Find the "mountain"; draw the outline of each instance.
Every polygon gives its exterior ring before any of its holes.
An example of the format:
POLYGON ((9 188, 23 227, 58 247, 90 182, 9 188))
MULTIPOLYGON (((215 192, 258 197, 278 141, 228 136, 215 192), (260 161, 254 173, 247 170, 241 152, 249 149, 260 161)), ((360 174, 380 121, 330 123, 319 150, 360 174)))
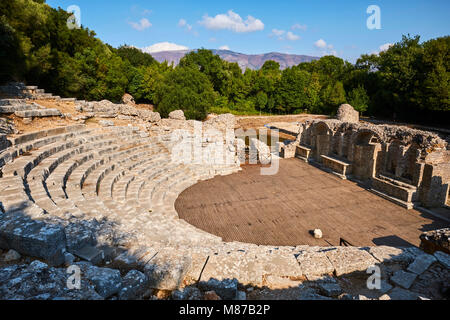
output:
MULTIPOLYGON (((248 55, 227 50, 210 50, 212 51, 223 59, 229 62, 237 62, 243 71, 247 68, 255 70, 260 69, 266 61, 271 60, 277 61, 283 69, 297 65, 303 62, 309 62, 320 59, 317 57, 303 55, 299 55, 278 53, 274 52, 265 54, 248 55)), ((166 51, 149 53, 159 62, 167 61, 170 63, 174 62, 176 66, 186 54, 190 52, 189 50, 181 50, 179 51, 166 51)))

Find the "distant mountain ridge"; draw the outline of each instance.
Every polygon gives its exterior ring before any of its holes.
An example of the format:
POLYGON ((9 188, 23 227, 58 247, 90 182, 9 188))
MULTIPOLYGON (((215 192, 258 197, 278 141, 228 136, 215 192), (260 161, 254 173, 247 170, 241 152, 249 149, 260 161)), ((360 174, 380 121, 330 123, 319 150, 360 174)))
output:
MULTIPOLYGON (((281 69, 285 69, 299 64, 303 62, 309 62, 320 59, 317 57, 302 55, 288 54, 273 52, 264 54, 250 55, 235 52, 227 50, 210 50, 215 54, 219 55, 223 59, 229 62, 237 62, 243 71, 247 68, 257 70, 261 68, 266 61, 273 60, 281 64, 280 65, 281 69)), ((182 50, 178 51, 167 51, 150 53, 158 62, 162 62, 166 61, 178 65, 181 59, 188 53, 196 50, 182 50)))

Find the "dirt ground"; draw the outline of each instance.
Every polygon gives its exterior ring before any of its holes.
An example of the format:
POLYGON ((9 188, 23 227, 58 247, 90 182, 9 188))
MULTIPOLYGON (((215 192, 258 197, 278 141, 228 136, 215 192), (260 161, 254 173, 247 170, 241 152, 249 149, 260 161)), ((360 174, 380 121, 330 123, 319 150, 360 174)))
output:
POLYGON ((243 129, 256 128, 261 128, 265 125, 269 123, 282 122, 303 122, 309 119, 327 119, 327 116, 318 115, 302 114, 297 115, 272 116, 237 116, 237 123, 238 127, 243 129))
MULTIPOLYGON (((328 118, 325 116, 320 116, 314 115, 303 114, 299 115, 273 116, 237 116, 237 127, 246 130, 251 128, 258 129, 264 128, 264 125, 271 123, 286 123, 286 126, 293 122, 303 122, 309 119, 317 119, 328 118)), ((83 121, 76 121, 70 118, 63 117, 34 118, 31 123, 24 123, 24 119, 12 115, 3 117, 13 121, 17 130, 19 135, 37 131, 50 129, 58 127, 83 123, 83 121)), ((64 114, 70 114, 73 118, 83 115, 75 110, 75 103, 68 101, 46 100, 28 100, 27 103, 36 103, 47 108, 54 108, 59 110, 64 114)), ((85 123, 87 127, 100 127, 99 120, 112 120, 116 126, 125 126, 129 124, 129 120, 108 119, 90 118, 85 123)), ((135 108, 154 111, 154 106, 149 104, 136 104, 135 108)), ((291 139, 296 137, 285 133, 280 132, 280 139, 291 139)), ((1 98, 12 98, 4 96, 1 98)))
MULTIPOLYGON (((54 128, 84 123, 78 120, 78 121, 65 117, 56 117, 34 118, 31 123, 25 123, 23 118, 17 117, 14 115, 5 115, 2 117, 13 121, 16 129, 19 131, 17 135, 19 135, 42 130, 46 130, 54 128)), ((43 107, 57 109, 64 114, 71 114, 72 117, 78 117, 84 114, 76 111, 74 102, 67 101, 45 100, 27 100, 27 104, 36 103, 43 107)), ((110 119, 106 118, 93 118, 87 120, 84 124, 88 127, 96 128, 101 126, 97 123, 101 120, 110 120, 114 122, 116 126, 125 126, 129 124, 130 120, 120 120, 113 118, 110 119)), ((153 111, 153 106, 148 104, 136 104, 135 108, 149 110, 153 111)), ((12 98, 4 96, 1 98, 12 98)))

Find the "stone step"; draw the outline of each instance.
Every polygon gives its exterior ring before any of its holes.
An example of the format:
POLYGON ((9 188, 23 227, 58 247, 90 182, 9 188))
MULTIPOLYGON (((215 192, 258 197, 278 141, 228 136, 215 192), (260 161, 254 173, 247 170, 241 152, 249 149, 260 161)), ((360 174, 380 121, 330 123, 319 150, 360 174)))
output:
POLYGON ((115 159, 115 161, 111 163, 105 164, 95 170, 85 182, 87 187, 83 186, 83 192, 89 193, 94 196, 98 196, 100 185, 104 178, 106 176, 116 169, 126 167, 127 163, 134 163, 145 157, 150 156, 159 151, 154 149, 148 144, 148 148, 135 154, 127 155, 121 159, 115 159))
MULTIPOLYGON (((71 174, 67 180, 66 188, 66 192, 69 199, 75 199, 74 203, 78 206, 77 203, 82 204, 84 197, 81 187, 84 186, 91 173, 101 166, 121 156, 123 157, 129 155, 133 152, 137 152, 145 146, 141 146, 125 150, 119 150, 113 154, 110 154, 100 159, 95 159, 88 161, 82 165, 76 168, 71 174)), ((99 205, 103 207, 100 203, 99 205)))
POLYGON ((118 202, 123 203, 127 201, 127 195, 130 189, 132 194, 137 194, 140 187, 149 176, 149 172, 153 172, 150 174, 154 174, 160 170, 170 162, 170 158, 165 158, 160 162, 154 163, 154 161, 149 162, 147 166, 142 166, 142 168, 133 170, 131 173, 119 181, 113 191, 113 199, 118 202))
MULTIPOLYGON (((38 168, 38 170, 42 170, 46 172, 43 174, 38 172, 31 174, 35 174, 31 180, 28 176, 28 184, 30 191, 31 196, 39 206, 40 206, 48 212, 55 215, 60 216, 61 214, 60 210, 57 209, 62 206, 68 206, 75 209, 75 206, 66 202, 62 203, 58 203, 53 200, 55 198, 60 198, 66 196, 62 188, 63 184, 62 177, 58 185, 52 184, 48 185, 45 180, 47 176, 51 175, 54 170, 50 165, 50 169, 44 169, 38 168), (44 208, 37 200, 44 197, 49 197, 50 200, 55 203, 55 206, 51 204, 44 208)), ((107 143, 103 142, 99 143, 94 143, 91 145, 85 145, 84 148, 88 149, 89 147, 93 149, 97 147, 97 148, 104 147, 104 145, 110 145, 114 142, 111 140, 107 143)), ((57 164, 59 162, 53 162, 53 165, 57 164)))
POLYGON ((0 99, 0 106, 11 106, 26 105, 26 100, 24 99, 0 99))
POLYGON ((112 137, 111 135, 105 134, 100 135, 93 135, 79 141, 79 143, 75 143, 74 147, 66 149, 63 152, 57 153, 49 157, 42 161, 32 169, 28 175, 27 179, 32 180, 36 178, 46 180, 51 173, 62 163, 68 160, 74 156, 78 154, 82 154, 95 148, 99 148, 103 146, 108 146, 114 143, 114 139, 107 139, 112 137))
POLYGON ((14 105, 0 106, 0 114, 14 114, 18 115, 16 113, 28 112, 36 110, 36 107, 32 105, 22 104, 18 104, 14 105))
MULTIPOLYGON (((61 211, 52 201, 44 181, 53 170, 58 166, 61 161, 67 160, 67 158, 77 152, 77 148, 72 148, 71 151, 60 157, 50 156, 52 157, 44 159, 44 164, 41 162, 37 165, 29 183, 30 193, 35 202, 48 212, 50 212, 54 215, 61 216, 61 211), (42 168, 37 168, 40 164, 42 168)), ((111 134, 104 134, 102 135, 92 136, 87 139, 83 139, 79 142, 85 143, 90 140, 93 141, 103 138, 110 138, 111 134)), ((93 145, 93 147, 104 145, 106 142, 102 142, 93 145)), ((80 147, 83 149, 88 149, 89 144, 80 147)), ((109 140, 106 144, 110 145, 114 140, 109 140)), ((70 205, 74 208, 73 204, 70 205)))
MULTIPOLYGON (((73 147, 85 141, 87 134, 94 132, 91 130, 83 132, 77 132, 60 135, 51 136, 43 139, 34 141, 34 142, 6 152, 2 157, 8 158, 4 162, 9 162, 15 159, 20 155, 24 153, 28 153, 31 155, 22 156, 19 160, 9 164, 6 164, 2 170, 4 175, 13 174, 20 174, 24 177, 34 166, 38 164, 46 158, 51 156, 68 148, 73 147), (61 144, 61 140, 66 142, 61 144), (36 151, 31 151, 35 149, 39 149, 36 151)), ((123 132, 118 132, 122 138, 133 135, 132 131, 125 131, 123 132)))
POLYGON ((385 177, 373 177, 370 191, 384 198, 400 205, 407 209, 411 209, 414 207, 414 203, 418 201, 419 195, 417 191, 417 187, 392 179, 385 177))
MULTIPOLYGON (((103 183, 100 189, 99 195, 104 198, 108 199, 109 198, 113 199, 113 193, 116 188, 117 191, 117 186, 119 182, 125 180, 129 182, 133 178, 144 173, 147 170, 152 167, 152 163, 157 162, 162 162, 168 159, 160 153, 154 155, 147 159, 142 160, 125 167, 123 166, 117 170, 115 174, 110 174, 107 178, 103 179, 103 183), (125 177, 129 177, 128 181, 125 177)), ((129 183, 121 185, 125 188, 129 185, 129 183)))
POLYGON ((140 180, 140 182, 136 184, 136 187, 130 188, 129 193, 131 196, 129 199, 127 193, 127 201, 133 201, 141 207, 145 208, 147 211, 152 209, 151 206, 151 191, 157 182, 158 183, 161 178, 180 167, 180 165, 170 164, 159 169, 154 172, 149 176, 145 177, 144 180, 140 180))
POLYGON ((61 112, 57 109, 35 109, 35 110, 15 111, 14 113, 17 117, 24 118, 42 117, 61 116, 61 112))
POLYGON ((59 137, 63 139, 67 137, 65 134, 73 135, 75 133, 81 134, 85 133, 87 134, 93 130, 86 130, 86 125, 73 125, 71 126, 63 127, 46 130, 25 134, 11 139, 13 146, 17 146, 34 141, 36 145, 32 144, 32 148, 39 148, 46 144, 40 143, 39 145, 38 142, 44 142, 47 140, 44 138, 57 138, 59 137))
MULTIPOLYGON (((177 257, 186 256, 187 248, 211 248, 221 244, 221 239, 196 228, 178 217, 174 205, 179 194, 200 179, 208 178, 216 174, 227 174, 237 168, 221 167, 213 168, 172 163, 169 151, 154 138, 143 138, 135 128, 123 129, 112 128, 88 132, 82 137, 75 132, 60 132, 54 136, 37 136, 24 139, 17 144, 17 148, 21 148, 22 156, 5 167, 6 176, 0 179, 1 199, 7 210, 18 209, 21 202, 25 204, 27 212, 33 212, 34 217, 45 217, 59 221, 90 221, 95 218, 100 227, 94 232, 99 244, 106 245, 135 246, 150 245, 156 247, 164 247, 164 252, 158 251, 159 258, 147 257, 146 265, 148 274, 155 274, 154 268, 159 268, 161 263, 166 262, 171 266, 177 257), (109 222, 114 228, 108 227, 109 222), (36 150, 30 147, 37 146, 36 150)), ((90 246, 83 240, 74 246, 73 241, 77 239, 73 232, 67 231, 68 238, 67 243, 72 252, 90 246)), ((200 264, 203 268, 204 261, 200 264)))
POLYGON ((75 98, 61 98, 60 101, 63 102, 75 102, 78 100, 75 98))

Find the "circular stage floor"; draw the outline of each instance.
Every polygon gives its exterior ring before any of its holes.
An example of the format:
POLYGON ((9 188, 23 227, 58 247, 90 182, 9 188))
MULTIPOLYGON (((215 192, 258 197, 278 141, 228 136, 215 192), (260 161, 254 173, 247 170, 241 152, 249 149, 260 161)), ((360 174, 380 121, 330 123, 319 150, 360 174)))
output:
POLYGON ((242 172, 201 182, 184 191, 177 200, 175 206, 180 218, 203 230, 220 237, 227 242, 236 241, 261 245, 290 246, 302 245, 339 246, 341 237, 354 246, 388 245, 393 246, 419 246, 420 242, 419 236, 422 232, 447 227, 449 223, 415 210, 407 210, 371 193, 350 181, 342 180, 335 176, 296 159, 280 160, 280 168, 278 174, 273 176, 261 176, 259 166, 244 166, 242 172), (320 228, 325 236, 322 240, 316 240, 310 234, 310 230, 320 228))

